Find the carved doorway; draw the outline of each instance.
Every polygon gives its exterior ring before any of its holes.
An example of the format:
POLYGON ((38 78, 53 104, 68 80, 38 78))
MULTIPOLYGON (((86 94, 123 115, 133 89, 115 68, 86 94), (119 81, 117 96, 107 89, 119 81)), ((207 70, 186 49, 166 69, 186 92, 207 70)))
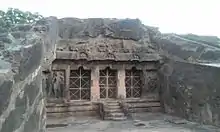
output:
POLYGON ((69 78, 70 83, 69 85, 70 99, 73 100, 90 100, 90 85, 91 75, 91 71, 89 70, 85 70, 81 67, 77 70, 71 70, 70 75, 70 80, 69 78))
POLYGON ((100 77, 99 81, 100 91, 100 98, 116 98, 117 90, 117 83, 116 79, 117 71, 115 70, 109 69, 111 68, 107 68, 104 70, 100 70, 100 77))
POLYGON ((141 97, 141 81, 140 77, 141 71, 139 70, 135 70, 137 69, 132 68, 132 70, 126 70, 125 87, 126 85, 126 98, 137 98, 141 97))

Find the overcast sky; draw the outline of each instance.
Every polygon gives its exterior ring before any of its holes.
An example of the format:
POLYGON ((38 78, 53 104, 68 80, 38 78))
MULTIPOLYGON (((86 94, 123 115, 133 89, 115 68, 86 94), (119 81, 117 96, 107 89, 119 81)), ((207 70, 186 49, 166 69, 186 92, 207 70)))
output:
POLYGON ((6 10, 9 7, 18 8, 25 11, 39 12, 41 14, 45 16, 70 17, 77 17, 81 18, 96 17, 131 18, 139 18, 146 25, 156 26, 159 27, 161 32, 189 33, 193 33, 203 35, 216 35, 220 37, 220 0, 1 0, 0 9, 6 10))

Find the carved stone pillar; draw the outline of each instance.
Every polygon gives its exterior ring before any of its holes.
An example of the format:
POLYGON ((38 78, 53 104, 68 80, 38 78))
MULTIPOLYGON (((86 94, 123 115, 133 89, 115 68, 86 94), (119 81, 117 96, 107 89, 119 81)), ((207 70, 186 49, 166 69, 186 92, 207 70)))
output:
POLYGON ((65 71, 65 80, 66 80, 65 84, 64 97, 65 100, 63 101, 68 101, 69 103, 70 99, 69 87, 69 83, 70 71, 70 65, 68 65, 65 71))
POLYGON ((91 101, 95 101, 99 99, 100 98, 100 94, 99 79, 99 66, 94 66, 91 70, 91 101))
POLYGON ((120 99, 122 99, 126 98, 126 94, 125 79, 125 69, 120 69, 118 70, 117 79, 117 87, 118 93, 117 91, 118 95, 117 97, 120 99))
POLYGON ((147 88, 149 93, 155 93, 153 94, 157 93, 158 95, 159 91, 159 82, 158 73, 156 72, 159 72, 155 70, 153 71, 148 71, 147 74, 147 80, 148 84, 147 82, 147 88))

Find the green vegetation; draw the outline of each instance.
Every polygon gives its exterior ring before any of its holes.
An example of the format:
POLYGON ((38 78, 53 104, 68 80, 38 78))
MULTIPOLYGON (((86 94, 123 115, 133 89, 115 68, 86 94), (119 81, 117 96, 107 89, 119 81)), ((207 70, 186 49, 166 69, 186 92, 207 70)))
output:
POLYGON ((18 9, 10 8, 8 10, 4 12, 5 11, 0 10, 0 32, 5 32, 10 31, 12 27, 16 24, 29 24, 37 21, 43 18, 42 16, 37 13, 25 12, 18 9))

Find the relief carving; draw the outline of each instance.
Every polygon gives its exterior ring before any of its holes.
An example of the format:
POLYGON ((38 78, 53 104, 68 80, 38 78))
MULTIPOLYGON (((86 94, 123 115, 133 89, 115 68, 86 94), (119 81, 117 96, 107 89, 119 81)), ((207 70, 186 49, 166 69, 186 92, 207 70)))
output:
POLYGON ((75 52, 78 52, 79 50, 80 49, 76 48, 72 50, 75 52))
POLYGON ((133 59, 138 60, 140 59, 139 55, 134 54, 133 57, 133 59))
POLYGON ((52 75, 49 76, 46 81, 47 81, 46 92, 47 90, 47 96, 51 98, 61 98, 63 97, 63 93, 65 84, 65 76, 64 71, 53 71, 52 75))
POLYGON ((78 52, 78 48, 77 47, 69 46, 68 47, 68 51, 78 52))
POLYGON ((97 51, 100 52, 106 52, 107 50, 107 49, 106 45, 100 45, 97 47, 97 51))
POLYGON ((106 59, 115 59, 115 55, 111 53, 109 53, 106 55, 106 59))
MULTIPOLYGON (((97 59, 101 60, 110 59, 114 59, 117 57, 118 60, 122 59, 125 60, 138 60, 138 61, 142 58, 138 55, 141 54, 142 56, 142 52, 146 53, 146 48, 143 49, 143 46, 138 45, 133 42, 122 43, 122 41, 116 40, 112 41, 114 40, 103 39, 105 40, 93 40, 95 41, 87 40, 89 41, 85 43, 78 40, 74 41, 66 42, 68 46, 64 49, 74 53, 68 58, 79 59, 97 59)), ((70 52, 66 55, 70 56, 70 52)))
POLYGON ((69 46, 68 49, 69 51, 73 51, 73 47, 69 46))
POLYGON ((147 88, 147 92, 151 93, 158 92, 158 86, 159 86, 158 82, 159 84, 158 75, 156 71, 149 71, 145 72, 145 73, 147 88))
POLYGON ((157 78, 153 78, 149 77, 148 82, 148 92, 155 92, 157 89, 158 84, 157 86, 158 83, 158 79, 157 78))
POLYGON ((130 53, 130 50, 128 49, 123 48, 119 50, 119 52, 124 53, 130 53))
POLYGON ((81 52, 79 55, 80 58, 83 59, 87 59, 88 58, 88 54, 84 52, 81 52))
POLYGON ((53 90, 52 83, 52 75, 50 72, 47 77, 46 75, 46 88, 45 86, 46 90, 46 94, 48 97, 52 96, 52 90, 53 92, 52 88, 53 90))

